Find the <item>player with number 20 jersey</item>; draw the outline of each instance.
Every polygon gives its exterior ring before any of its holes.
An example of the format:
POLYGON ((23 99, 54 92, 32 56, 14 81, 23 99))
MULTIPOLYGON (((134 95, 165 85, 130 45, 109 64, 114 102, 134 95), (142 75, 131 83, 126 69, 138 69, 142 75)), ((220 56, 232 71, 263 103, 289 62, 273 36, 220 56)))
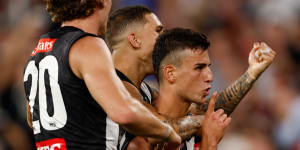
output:
POLYGON ((107 140, 106 133, 106 129, 108 129, 111 121, 107 118, 106 114, 97 102, 93 99, 85 85, 84 81, 76 77, 73 73, 69 65, 68 56, 70 48, 74 42, 85 36, 96 36, 84 32, 74 27, 63 27, 42 36, 41 37, 37 46, 33 51, 30 58, 25 67, 24 79, 24 83, 26 95, 29 101, 30 109, 32 116, 32 123, 37 149, 53 149, 57 148, 62 149, 70 148, 81 149, 106 149, 110 141, 107 140), (71 113, 75 111, 76 113, 71 113))

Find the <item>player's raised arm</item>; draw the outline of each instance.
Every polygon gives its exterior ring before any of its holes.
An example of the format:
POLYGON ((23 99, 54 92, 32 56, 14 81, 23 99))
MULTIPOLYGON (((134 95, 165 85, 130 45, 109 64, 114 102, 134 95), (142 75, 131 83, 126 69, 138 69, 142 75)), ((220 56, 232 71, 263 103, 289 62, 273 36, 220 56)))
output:
MULTIPOLYGON (((215 109, 217 109, 222 108, 228 116, 232 113, 243 98, 248 92, 252 87, 252 86, 259 77, 269 66, 273 61, 276 55, 276 52, 271 49, 267 44, 263 42, 259 43, 255 42, 253 48, 249 55, 249 66, 246 72, 237 80, 227 88, 221 92, 217 98, 216 104, 215 105, 215 109)), ((190 112, 196 114, 203 114, 207 109, 208 105, 208 101, 203 105, 193 104, 190 108, 190 112)))
POLYGON ((149 136, 159 138, 179 144, 181 140, 171 127, 161 121, 151 113, 139 102, 130 95, 116 74, 110 55, 110 53, 105 43, 102 39, 93 37, 85 37, 75 43, 71 48, 69 56, 71 68, 75 75, 84 80, 92 96, 101 106, 110 118, 117 123, 125 127, 131 133, 143 136, 149 136))

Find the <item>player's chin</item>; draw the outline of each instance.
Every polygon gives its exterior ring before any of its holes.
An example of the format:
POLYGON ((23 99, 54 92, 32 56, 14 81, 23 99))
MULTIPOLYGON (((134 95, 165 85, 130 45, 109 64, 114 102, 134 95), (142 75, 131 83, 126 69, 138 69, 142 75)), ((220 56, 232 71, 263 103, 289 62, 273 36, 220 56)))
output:
POLYGON ((207 98, 206 97, 208 96, 203 96, 201 99, 201 103, 204 104, 205 103, 207 98))
POLYGON ((196 102, 198 104, 203 104, 207 101, 206 100, 205 96, 202 96, 198 98, 196 102))

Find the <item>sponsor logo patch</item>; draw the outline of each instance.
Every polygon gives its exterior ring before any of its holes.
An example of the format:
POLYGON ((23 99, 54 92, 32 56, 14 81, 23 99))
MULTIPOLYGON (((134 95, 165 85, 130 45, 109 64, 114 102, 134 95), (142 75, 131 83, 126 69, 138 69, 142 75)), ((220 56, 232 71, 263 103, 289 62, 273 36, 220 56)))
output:
POLYGON ((54 138, 56 139, 52 139, 36 143, 37 150, 67 150, 66 145, 66 143, 64 139, 62 138, 54 138))
POLYGON ((194 150, 200 150, 200 142, 196 143, 194 145, 194 150))
POLYGON ((57 39, 44 38, 42 39, 40 39, 36 48, 35 48, 31 54, 31 56, 33 56, 37 54, 38 53, 43 52, 47 52, 52 51, 53 46, 56 40, 57 39))

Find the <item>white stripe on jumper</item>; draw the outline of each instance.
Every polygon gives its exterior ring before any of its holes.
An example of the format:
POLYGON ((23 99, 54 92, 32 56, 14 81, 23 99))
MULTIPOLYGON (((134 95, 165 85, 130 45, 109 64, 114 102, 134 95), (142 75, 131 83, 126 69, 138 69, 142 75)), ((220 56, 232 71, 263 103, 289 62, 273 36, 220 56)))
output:
POLYGON ((111 120, 108 116, 106 119, 106 150, 117 150, 118 141, 119 133, 119 125, 111 120))

